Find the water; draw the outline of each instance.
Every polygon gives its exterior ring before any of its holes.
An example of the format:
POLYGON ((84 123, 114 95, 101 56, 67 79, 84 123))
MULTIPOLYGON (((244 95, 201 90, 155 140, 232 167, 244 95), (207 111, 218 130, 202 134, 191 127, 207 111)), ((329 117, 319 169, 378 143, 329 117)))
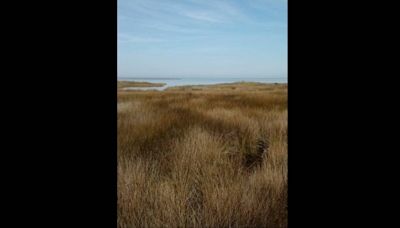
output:
POLYGON ((244 77, 240 78, 236 77, 237 78, 231 77, 233 78, 226 77, 222 78, 222 77, 201 77, 195 78, 197 77, 179 78, 122 78, 122 77, 117 80, 126 81, 144 81, 154 83, 166 83, 166 85, 162 87, 145 87, 125 88, 125 90, 163 90, 168 87, 178 86, 195 85, 205 85, 225 83, 230 83, 243 81, 250 82, 273 83, 287 83, 287 78, 266 78, 244 77))

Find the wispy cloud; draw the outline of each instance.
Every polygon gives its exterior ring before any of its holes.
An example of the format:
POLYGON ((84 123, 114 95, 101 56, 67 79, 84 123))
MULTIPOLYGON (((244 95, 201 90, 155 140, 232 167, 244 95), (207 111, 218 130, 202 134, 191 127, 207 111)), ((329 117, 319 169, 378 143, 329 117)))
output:
POLYGON ((141 26, 148 28, 157 30, 161 31, 178 33, 185 34, 198 34, 203 32, 202 30, 198 29, 188 28, 185 26, 180 25, 176 25, 171 23, 158 22, 156 23, 142 23, 141 26))
POLYGON ((246 19, 245 15, 237 5, 233 1, 219 0, 189 0, 193 3, 198 4, 196 5, 204 10, 200 11, 186 11, 186 15, 191 18, 206 21, 215 23, 216 22, 220 23, 224 22, 231 22, 235 21, 239 19, 246 19))
POLYGON ((243 15, 240 9, 233 1, 215 0, 191 0, 191 2, 193 2, 197 4, 202 5, 215 12, 217 12, 223 15, 237 16, 241 16, 243 15))
POLYGON ((182 14, 192 19, 203 21, 216 23, 220 23, 224 20, 220 17, 210 12, 204 11, 185 11, 187 12, 182 12, 182 14))
MULTIPOLYGON (((240 12, 240 8, 236 6, 233 2, 218 0, 202 0, 170 1, 140 0, 134 0, 136 1, 126 3, 121 5, 120 8, 128 8, 132 11, 141 14, 149 16, 149 19, 166 20, 170 19, 174 20, 176 16, 182 16, 181 20, 185 18, 197 20, 212 23, 216 23, 227 22, 238 18, 244 15, 240 12)), ((118 14, 124 15, 123 10, 118 14)))
POLYGON ((287 8, 287 0, 253 0, 248 2, 250 6, 254 8, 259 10, 268 11, 269 13, 281 10, 284 8, 287 8))
POLYGON ((121 43, 147 43, 158 42, 162 42, 166 40, 158 38, 150 37, 142 37, 134 36, 126 34, 118 34, 118 42, 121 43))
POLYGON ((278 63, 283 70, 286 65, 285 57, 287 42, 287 0, 178 0, 118 0, 118 52, 125 57, 120 59, 119 67, 134 73, 152 71, 165 65, 165 73, 174 73, 173 68, 180 69, 187 67, 188 71, 211 72, 229 68, 231 72, 241 71, 241 63, 247 61, 247 65, 262 73, 268 72, 261 66, 267 62, 273 70, 278 63), (205 68, 207 64, 215 67, 211 69, 205 68))

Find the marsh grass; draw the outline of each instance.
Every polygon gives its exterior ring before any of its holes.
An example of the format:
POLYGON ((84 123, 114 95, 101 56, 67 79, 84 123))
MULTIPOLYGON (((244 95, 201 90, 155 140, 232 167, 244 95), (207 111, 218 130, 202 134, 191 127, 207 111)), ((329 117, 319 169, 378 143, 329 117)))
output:
POLYGON ((117 84, 117 88, 120 89, 128 87, 161 87, 167 84, 163 83, 152 83, 148 82, 130 81, 118 81, 117 84))
POLYGON ((133 227, 287 227, 287 85, 230 84, 219 86, 212 86, 192 89, 187 87, 181 89, 177 88, 161 92, 151 91, 118 92, 118 227, 124 228, 133 227))

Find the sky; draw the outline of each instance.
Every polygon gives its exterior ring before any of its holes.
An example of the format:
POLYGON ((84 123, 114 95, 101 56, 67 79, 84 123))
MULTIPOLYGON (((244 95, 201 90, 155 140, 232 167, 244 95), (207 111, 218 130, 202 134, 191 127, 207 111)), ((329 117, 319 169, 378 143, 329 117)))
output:
POLYGON ((244 77, 287 77, 287 0, 118 0, 118 55, 117 59, 118 77, 244 77))

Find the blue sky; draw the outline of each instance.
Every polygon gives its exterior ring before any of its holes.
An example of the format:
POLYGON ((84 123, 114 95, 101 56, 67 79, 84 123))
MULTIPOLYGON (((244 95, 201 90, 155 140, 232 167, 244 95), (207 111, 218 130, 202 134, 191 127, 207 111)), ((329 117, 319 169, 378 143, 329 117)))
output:
POLYGON ((287 0, 146 0, 118 0, 118 77, 191 77, 215 76, 240 77, 287 77, 287 0))

